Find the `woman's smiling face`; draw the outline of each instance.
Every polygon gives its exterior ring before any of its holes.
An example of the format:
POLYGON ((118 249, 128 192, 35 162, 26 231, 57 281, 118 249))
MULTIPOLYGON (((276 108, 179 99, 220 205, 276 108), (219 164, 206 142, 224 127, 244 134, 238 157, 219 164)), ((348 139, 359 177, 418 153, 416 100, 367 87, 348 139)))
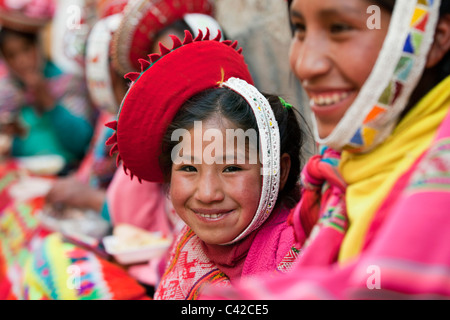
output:
POLYGON ((295 29, 289 56, 291 68, 310 98, 310 107, 316 118, 320 138, 326 138, 333 130, 356 98, 364 83, 368 77, 376 61, 386 35, 390 19, 390 13, 380 8, 378 16, 374 17, 368 7, 377 3, 371 1, 361 0, 293 0, 290 11, 291 21, 295 29), (374 18, 379 19, 379 28, 369 28, 368 21, 374 18))
POLYGON ((203 139, 206 131, 212 129, 223 137, 227 135, 226 129, 234 128, 227 119, 214 117, 202 122, 202 126, 188 130, 189 139, 183 140, 188 142, 182 145, 179 161, 174 161, 172 168, 170 187, 170 196, 175 210, 181 218, 197 235, 200 239, 209 244, 222 244, 232 241, 249 225, 256 213, 259 203, 262 185, 261 166, 259 162, 251 164, 251 161, 236 161, 244 152, 247 160, 248 160, 249 149, 243 150, 237 146, 229 150, 225 144, 225 137, 217 149, 211 150, 212 141, 203 139), (215 160, 211 161, 204 158, 212 155, 215 160), (202 143, 198 144, 194 141, 200 137, 202 143), (227 159, 235 159, 232 165, 227 159))

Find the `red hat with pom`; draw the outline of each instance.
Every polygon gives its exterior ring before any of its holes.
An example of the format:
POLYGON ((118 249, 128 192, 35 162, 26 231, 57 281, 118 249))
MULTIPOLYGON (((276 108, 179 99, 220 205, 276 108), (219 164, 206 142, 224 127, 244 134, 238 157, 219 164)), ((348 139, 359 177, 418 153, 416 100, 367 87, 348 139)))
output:
POLYGON ((196 94, 210 88, 219 87, 221 83, 232 77, 240 78, 253 85, 252 79, 242 53, 242 48, 237 49, 237 41, 220 41, 221 34, 210 40, 209 31, 203 36, 202 31, 194 40, 190 32, 186 31, 184 42, 172 35, 173 49, 168 49, 160 44, 160 54, 149 54, 149 61, 140 59, 141 73, 133 72, 127 75, 133 82, 122 103, 117 120, 106 125, 116 131, 106 144, 113 145, 111 153, 118 152, 117 161, 122 160, 125 172, 130 171, 131 177, 135 176, 140 180, 163 182, 163 174, 159 166, 159 158, 161 151, 163 137, 169 125, 184 102, 196 94))
POLYGON ((114 36, 112 47, 112 60, 114 67, 122 73, 140 70, 138 59, 145 58, 152 48, 153 40, 158 32, 178 20, 182 19, 184 15, 192 13, 200 13, 209 15, 213 15, 213 5, 211 0, 136 0, 128 4, 124 11, 124 18, 114 36))

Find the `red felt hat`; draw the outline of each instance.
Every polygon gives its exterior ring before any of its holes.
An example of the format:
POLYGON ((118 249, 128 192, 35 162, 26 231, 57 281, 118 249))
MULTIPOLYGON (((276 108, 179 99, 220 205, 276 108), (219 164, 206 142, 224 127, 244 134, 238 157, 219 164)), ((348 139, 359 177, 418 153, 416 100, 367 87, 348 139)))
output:
POLYGON ((112 60, 114 67, 122 73, 141 70, 138 60, 145 58, 152 48, 154 37, 158 32, 182 18, 185 14, 194 13, 213 14, 213 6, 211 0, 136 0, 128 5, 124 10, 124 17, 123 21, 114 35, 112 47, 112 60))
POLYGON ((159 159, 163 137, 169 125, 184 102, 196 94, 210 88, 217 87, 223 82, 232 77, 240 78, 253 85, 253 81, 242 54, 242 48, 237 49, 237 41, 220 41, 220 31, 216 38, 209 40, 209 31, 204 37, 201 32, 194 40, 190 32, 186 31, 183 43, 176 36, 172 37, 174 44, 172 50, 160 45, 162 54, 153 54, 149 56, 150 61, 140 60, 142 72, 127 75, 133 82, 122 103, 117 121, 107 124, 117 132, 108 140, 107 145, 114 144, 111 153, 119 151, 118 161, 122 160, 125 171, 130 171, 131 177, 135 176, 140 180, 163 182, 163 174, 159 166, 159 159))

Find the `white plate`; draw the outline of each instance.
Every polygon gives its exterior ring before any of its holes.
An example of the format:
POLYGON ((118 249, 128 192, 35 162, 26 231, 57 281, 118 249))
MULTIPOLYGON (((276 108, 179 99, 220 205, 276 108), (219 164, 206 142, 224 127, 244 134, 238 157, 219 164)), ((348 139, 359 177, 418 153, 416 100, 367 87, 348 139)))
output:
POLYGON ((125 265, 126 264, 141 263, 146 262, 152 259, 157 258, 163 255, 169 247, 171 243, 170 239, 166 239, 150 244, 144 246, 125 249, 122 248, 118 250, 118 238, 112 235, 103 238, 103 242, 106 252, 111 255, 120 263, 125 265))
POLYGON ((32 173, 39 175, 54 175, 60 172, 64 168, 65 162, 64 157, 57 155, 41 155, 39 156, 17 157, 17 159, 22 167, 28 170, 32 173))
POLYGON ((53 181, 47 178, 31 177, 24 177, 19 180, 19 182, 15 184, 9 189, 9 193, 12 198, 22 201, 25 201, 32 198, 44 196, 47 194, 53 185, 53 181))

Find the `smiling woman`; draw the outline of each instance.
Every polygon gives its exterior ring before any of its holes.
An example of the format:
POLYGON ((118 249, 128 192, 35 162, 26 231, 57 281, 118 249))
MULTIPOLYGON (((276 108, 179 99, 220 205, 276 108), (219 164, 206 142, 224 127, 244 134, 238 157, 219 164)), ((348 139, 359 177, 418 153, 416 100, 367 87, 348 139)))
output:
POLYGON ((379 29, 368 29, 367 24, 368 15, 366 14, 368 3, 364 1, 346 1, 342 6, 336 6, 333 1, 322 1, 317 5, 309 1, 301 2, 292 8, 292 23, 294 27, 294 35, 291 46, 290 61, 292 70, 300 80, 310 99, 310 106, 314 116, 318 136, 323 139, 330 135, 341 119, 355 100, 361 90, 371 71, 385 38, 389 24, 390 13, 381 9, 379 29), (364 57, 364 59, 354 59, 350 57, 364 57))

